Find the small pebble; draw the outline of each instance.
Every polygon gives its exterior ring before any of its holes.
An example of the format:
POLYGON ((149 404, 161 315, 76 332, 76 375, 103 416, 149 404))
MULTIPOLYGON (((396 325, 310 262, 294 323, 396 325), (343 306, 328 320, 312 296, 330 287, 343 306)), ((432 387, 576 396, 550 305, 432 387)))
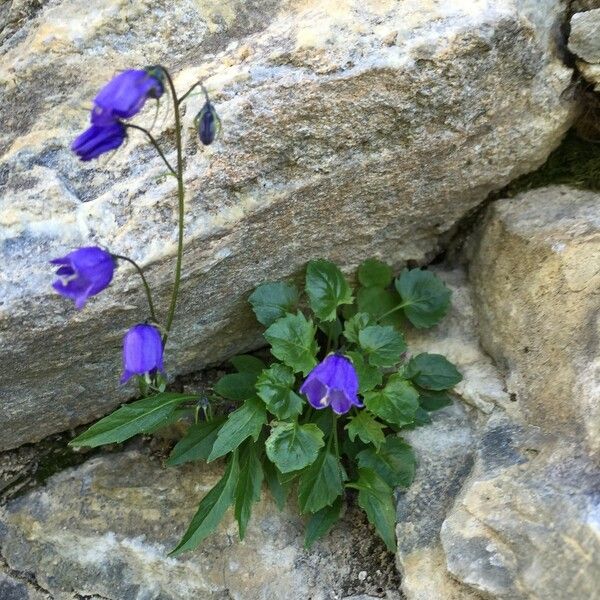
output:
POLYGON ((367 577, 367 573, 366 571, 362 571, 358 573, 358 578, 360 581, 364 581, 367 577))

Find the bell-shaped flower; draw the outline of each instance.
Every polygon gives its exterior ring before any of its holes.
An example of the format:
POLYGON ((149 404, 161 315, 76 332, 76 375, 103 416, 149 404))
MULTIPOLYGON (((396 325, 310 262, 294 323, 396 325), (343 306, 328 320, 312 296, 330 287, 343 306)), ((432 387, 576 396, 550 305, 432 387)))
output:
POLYGON ((214 140, 220 128, 220 120, 213 106, 207 98, 203 107, 193 120, 201 142, 205 145, 210 145, 214 140))
POLYGON ((327 357, 311 371, 300 388, 300 392, 306 395, 310 404, 316 409, 323 409, 330 406, 334 412, 340 415, 349 411, 352 406, 363 407, 358 397, 359 383, 356 371, 351 361, 341 354, 332 354, 327 357))
POLYGON ((124 370, 121 379, 121 384, 126 382, 135 375, 140 375, 153 374, 158 371, 163 372, 163 346, 160 331, 155 327, 148 324, 137 324, 128 330, 124 337, 123 346, 123 366, 124 370))
POLYGON ((119 119, 128 119, 136 115, 142 108, 147 98, 159 98, 164 93, 164 71, 159 67, 149 67, 142 70, 126 70, 117 75, 101 89, 94 100, 94 108, 92 112, 92 123, 98 125, 107 125, 119 119))
POLYGON ((124 125, 119 122, 112 122, 111 124, 105 125, 92 125, 78 137, 74 141, 71 146, 72 151, 76 153, 82 161, 88 161, 98 157, 102 154, 117 148, 122 144, 126 136, 126 131, 124 125))
POLYGON ((89 297, 97 294, 106 288, 111 282, 116 265, 112 255, 108 252, 98 247, 84 247, 73 251, 63 257, 52 260, 51 264, 60 266, 56 272, 58 279, 53 284, 53 288, 60 294, 73 300, 77 309, 82 309, 89 297))

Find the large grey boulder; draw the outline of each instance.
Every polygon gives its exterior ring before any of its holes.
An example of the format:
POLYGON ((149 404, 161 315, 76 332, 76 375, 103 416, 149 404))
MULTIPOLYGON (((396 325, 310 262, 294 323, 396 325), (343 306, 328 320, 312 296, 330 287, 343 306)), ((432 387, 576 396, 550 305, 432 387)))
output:
MULTIPOLYGON (((160 62, 173 67, 179 90, 204 77, 223 121, 223 135, 212 147, 200 153, 193 131, 185 131, 188 152, 185 269, 178 320, 167 349, 169 374, 192 370, 257 344, 259 338, 245 299, 252 288, 263 280, 297 275, 307 259, 324 256, 351 268, 369 255, 381 255, 398 266, 408 260, 422 263, 434 256, 455 224, 494 190, 540 165, 572 122, 577 107, 562 94, 571 81, 571 70, 563 65, 557 43, 564 7, 560 0, 487 0, 476 3, 407 3, 349 2, 338 8, 318 2, 200 3, 189 0, 175 3, 59 0, 39 6, 12 2, 2 36, 0 75, 0 136, 1 228, 0 392, 3 415, 0 448, 12 447, 99 417, 125 399, 131 390, 118 388, 121 337, 129 326, 146 318, 147 310, 134 272, 121 268, 110 290, 91 301, 82 314, 51 292, 48 260, 76 246, 101 243, 144 264, 163 316, 171 285, 176 232, 173 182, 151 148, 137 134, 112 157, 81 165, 67 148, 88 121, 86 109, 98 88, 118 69, 160 62)), ((165 101, 152 130, 173 158, 172 137, 165 101)), ((190 100, 185 120, 190 125, 203 100, 199 95, 190 100)), ((150 106, 138 121, 151 127, 155 114, 150 106)))

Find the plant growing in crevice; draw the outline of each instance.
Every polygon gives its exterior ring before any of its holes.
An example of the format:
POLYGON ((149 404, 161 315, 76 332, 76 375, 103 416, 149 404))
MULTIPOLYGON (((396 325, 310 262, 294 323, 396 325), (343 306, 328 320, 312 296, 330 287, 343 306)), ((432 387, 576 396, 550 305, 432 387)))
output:
MULTIPOLYGON (((359 266, 355 290, 335 263, 321 259, 310 261, 306 268, 304 294, 287 282, 269 282, 258 286, 248 299, 259 322, 266 328, 264 335, 274 359, 268 364, 249 354, 230 359, 235 371, 220 378, 208 400, 193 394, 167 392, 162 357, 174 319, 182 270, 184 192, 180 105, 198 84, 178 98, 171 76, 162 66, 118 74, 96 97, 91 126, 73 143, 73 150, 87 161, 121 145, 129 129, 142 130, 178 182, 178 248, 171 301, 162 321, 143 271, 133 260, 97 247, 80 248, 52 262, 58 267, 55 289, 82 309, 89 298, 109 287, 118 260, 131 262, 140 276, 148 301, 148 319, 131 327, 124 336, 122 382, 137 378, 143 397, 103 418, 71 442, 72 447, 93 447, 122 442, 140 433, 150 433, 183 417, 191 424, 166 461, 172 467, 188 462, 224 460, 224 475, 203 498, 179 544, 171 551, 174 555, 194 549, 214 531, 228 509, 233 506, 241 540, 245 537, 254 504, 260 499, 264 481, 280 509, 294 489, 300 511, 307 519, 305 542, 308 547, 330 530, 342 513, 346 489, 355 490, 358 503, 391 552, 395 548, 394 488, 410 486, 417 464, 411 447, 401 436, 402 430, 429 423, 429 412, 450 404, 449 390, 461 380, 460 372, 440 354, 409 354, 403 333, 405 326, 424 328, 435 326, 448 312, 451 292, 430 270, 406 269, 396 278, 388 264, 370 258, 359 266), (172 164, 150 132, 130 122, 149 98, 160 98, 167 87, 174 105, 176 161, 172 164), (235 403, 230 413, 214 408, 235 403)), ((207 94, 203 108, 195 120, 201 143, 212 143, 220 123, 207 94)))

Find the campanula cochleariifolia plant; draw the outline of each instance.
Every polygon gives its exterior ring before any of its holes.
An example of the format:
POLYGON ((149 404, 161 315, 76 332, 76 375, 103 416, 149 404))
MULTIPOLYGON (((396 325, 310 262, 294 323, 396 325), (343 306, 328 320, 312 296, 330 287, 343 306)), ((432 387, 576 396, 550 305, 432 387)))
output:
MULTIPOLYGON (((264 336, 274 359, 268 364, 250 354, 231 358, 234 371, 221 377, 208 397, 166 391, 163 356, 175 313, 182 267, 184 199, 181 104, 200 83, 178 97, 171 75, 161 66, 124 71, 111 80, 95 97, 90 127, 73 142, 72 149, 82 160, 90 160, 121 146, 129 129, 143 131, 178 183, 178 247, 171 300, 164 319, 158 314, 143 270, 130 258, 95 247, 81 248, 51 262, 58 266, 55 290, 74 301, 78 309, 110 284, 117 261, 129 261, 139 273, 148 302, 148 319, 131 327, 124 335, 122 383, 136 377, 143 398, 123 406, 95 424, 70 443, 76 447, 118 443, 184 418, 190 423, 185 435, 174 447, 167 462, 170 467, 197 460, 206 461, 225 459, 223 478, 201 499, 197 512, 172 555, 194 549, 212 533, 231 505, 243 540, 254 504, 260 499, 264 481, 280 509, 294 489, 300 511, 307 517, 305 542, 308 547, 329 531, 342 514, 345 489, 355 490, 357 501, 390 551, 396 547, 393 489, 411 485, 416 465, 414 453, 400 432, 429 423, 429 413, 451 403, 449 392, 462 378, 458 370, 441 355, 424 353, 413 356, 408 351, 403 334, 405 327, 427 328, 436 325, 448 311, 451 293, 433 272, 419 269, 404 270, 395 278, 390 266, 377 259, 368 259, 359 266, 354 287, 334 263, 321 259, 308 262, 303 295, 291 282, 270 282, 260 285, 248 298, 257 319, 266 329, 264 336), (172 164, 150 131, 128 121, 140 112, 148 99, 158 100, 167 92, 173 98, 176 162, 172 164), (232 402, 233 410, 217 409, 232 402)), ((200 142, 206 146, 214 141, 221 123, 204 87, 205 104, 194 120, 200 142)))

